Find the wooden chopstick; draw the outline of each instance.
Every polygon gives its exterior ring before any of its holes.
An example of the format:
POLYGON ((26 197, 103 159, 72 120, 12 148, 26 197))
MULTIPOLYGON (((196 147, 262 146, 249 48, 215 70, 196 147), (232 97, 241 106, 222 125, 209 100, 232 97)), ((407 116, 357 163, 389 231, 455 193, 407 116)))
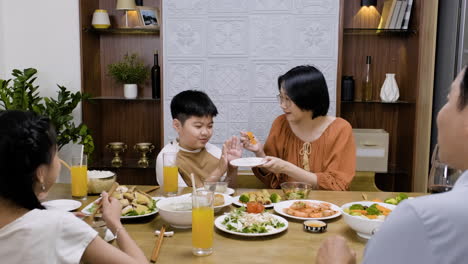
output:
POLYGON ((164 236, 165 228, 166 230, 166 225, 163 225, 160 231, 160 232, 159 236, 157 240, 151 256, 150 262, 156 263, 154 262, 156 262, 159 255, 159 253, 162 242, 164 236))
POLYGON ((150 189, 145 191, 145 193, 149 194, 150 193, 160 188, 160 186, 154 186, 156 187, 150 188, 150 189))
MULTIPOLYGON (((93 220, 96 214, 100 209, 102 206, 102 201, 98 204, 97 205, 96 210, 91 214, 90 219, 93 220)), ((118 184, 114 182, 111 188, 108 193, 109 197, 112 196, 113 193, 119 185, 118 184)))

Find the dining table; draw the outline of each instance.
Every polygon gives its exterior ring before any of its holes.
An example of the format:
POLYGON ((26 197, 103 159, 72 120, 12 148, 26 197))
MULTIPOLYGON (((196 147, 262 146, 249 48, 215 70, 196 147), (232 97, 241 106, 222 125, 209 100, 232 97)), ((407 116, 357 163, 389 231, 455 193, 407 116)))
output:
MULTIPOLYGON (((223 232, 215 227, 213 253, 208 256, 199 257, 192 254, 192 234, 191 229, 181 229, 173 228, 162 220, 159 214, 139 218, 122 220, 124 227, 149 259, 158 238, 155 234, 155 230, 160 230, 163 225, 167 225, 166 231, 174 231, 174 235, 170 237, 164 237, 156 263, 263 263, 267 264, 282 263, 314 263, 317 252, 322 242, 328 237, 338 235, 345 237, 349 245, 357 254, 358 263, 361 262, 367 241, 357 236, 356 232, 345 223, 343 216, 339 216, 333 219, 323 220, 329 225, 324 233, 313 233, 303 230, 303 221, 284 217, 288 220, 289 226, 285 231, 275 235, 252 237, 247 237, 223 232)), ((364 196, 370 200, 377 199, 384 200, 391 197, 395 197, 399 193, 391 192, 366 192, 313 190, 308 194, 308 199, 324 201, 340 206, 346 203, 357 201, 362 201, 364 196)), ((52 187, 46 200, 63 199, 71 199, 71 184, 57 183, 52 187)), ((100 196, 88 196, 86 200, 81 200, 82 204, 76 211, 80 211, 100 196)), ((215 218, 237 207, 233 204, 214 214, 215 218)), ((164 193, 160 188, 148 194, 154 197, 164 197, 164 193)), ((178 194, 191 193, 192 187, 179 188, 178 194)), ((148 185, 137 185, 138 190, 145 191, 155 187, 148 185)), ((233 196, 240 195, 253 189, 236 189, 233 196)), ((281 189, 266 189, 271 193, 283 194, 281 189)), ((425 195, 425 193, 406 193, 411 197, 425 195)), ((110 241, 113 245, 117 246, 116 241, 110 241)))

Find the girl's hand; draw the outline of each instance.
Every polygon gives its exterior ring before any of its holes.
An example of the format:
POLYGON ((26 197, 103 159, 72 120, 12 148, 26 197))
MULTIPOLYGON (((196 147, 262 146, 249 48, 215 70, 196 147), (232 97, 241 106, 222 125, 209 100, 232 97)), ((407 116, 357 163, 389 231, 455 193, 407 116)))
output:
POLYGON ((257 157, 258 156, 263 156, 258 154, 261 154, 262 151, 263 153, 263 147, 261 143, 256 139, 256 143, 254 144, 251 142, 247 134, 247 132, 243 132, 241 131, 240 141, 243 147, 248 150, 255 153, 257 157))
POLYGON ((120 203, 117 199, 113 197, 109 197, 108 193, 106 192, 101 193, 102 199, 101 198, 102 205, 102 209, 101 207, 102 215, 103 219, 111 230, 115 230, 116 228, 113 229, 113 227, 120 225, 120 220, 122 207, 120 203))
POLYGON ((291 163, 290 163, 279 158, 270 156, 266 156, 264 159, 265 163, 257 167, 259 167, 264 168, 274 173, 285 173, 285 172, 287 168, 291 163))

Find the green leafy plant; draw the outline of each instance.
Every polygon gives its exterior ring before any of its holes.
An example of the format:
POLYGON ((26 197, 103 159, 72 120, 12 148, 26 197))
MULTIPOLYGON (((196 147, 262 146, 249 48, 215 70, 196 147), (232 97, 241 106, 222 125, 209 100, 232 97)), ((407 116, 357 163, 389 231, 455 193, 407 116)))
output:
POLYGON ((38 86, 34 85, 35 77, 37 70, 33 68, 29 68, 22 71, 15 69, 12 71, 13 79, 4 80, 0 79, 0 110, 25 110, 32 111, 50 118, 57 131, 57 142, 59 149, 70 142, 84 144, 84 150, 87 154, 91 154, 94 150, 94 144, 93 139, 89 130, 85 124, 79 124, 77 127, 73 121, 72 112, 81 100, 89 99, 89 95, 78 92, 72 93, 63 86, 58 85, 59 89, 57 98, 43 97, 39 96, 38 86))
POLYGON ((149 67, 145 66, 144 62, 134 53, 130 55, 126 54, 122 61, 112 64, 108 64, 108 73, 118 82, 125 84, 140 84, 144 82, 147 78, 149 73, 149 67))

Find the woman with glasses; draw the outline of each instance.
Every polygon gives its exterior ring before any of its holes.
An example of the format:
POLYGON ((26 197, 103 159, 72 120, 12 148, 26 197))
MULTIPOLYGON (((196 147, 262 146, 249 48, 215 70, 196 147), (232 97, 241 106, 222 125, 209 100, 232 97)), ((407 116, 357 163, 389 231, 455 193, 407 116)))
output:
POLYGON ((297 66, 278 78, 278 86, 279 92, 277 99, 284 114, 276 118, 272 125, 269 135, 264 146, 260 142, 253 144, 249 140, 247 133, 241 132, 241 141, 245 149, 254 152, 257 157, 265 157, 266 162, 262 165, 253 169, 256 176, 271 188, 277 188, 282 182, 295 181, 311 183, 316 189, 333 190, 347 190, 355 173, 356 151, 351 125, 343 119, 327 115, 330 103, 327 85, 323 74, 313 66, 297 66))

